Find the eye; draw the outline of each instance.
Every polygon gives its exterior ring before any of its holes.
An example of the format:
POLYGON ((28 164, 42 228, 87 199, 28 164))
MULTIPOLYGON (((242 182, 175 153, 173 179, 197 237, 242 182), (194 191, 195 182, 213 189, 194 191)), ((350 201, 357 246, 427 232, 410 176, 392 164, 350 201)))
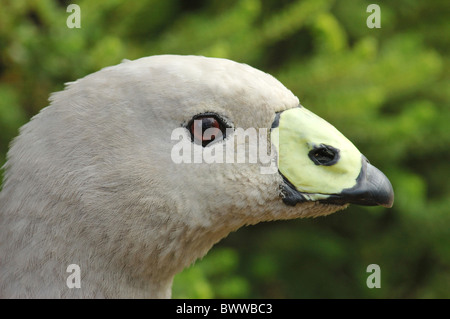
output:
POLYGON ((331 146, 323 144, 318 145, 320 146, 315 146, 309 153, 308 155, 313 162, 317 165, 329 166, 333 165, 337 163, 340 157, 339 154, 339 150, 331 146))
POLYGON ((191 134, 192 139, 195 143, 200 144, 204 147, 216 140, 220 140, 225 137, 225 133, 226 125, 216 115, 208 114, 204 114, 195 116, 188 124, 188 128, 191 134))

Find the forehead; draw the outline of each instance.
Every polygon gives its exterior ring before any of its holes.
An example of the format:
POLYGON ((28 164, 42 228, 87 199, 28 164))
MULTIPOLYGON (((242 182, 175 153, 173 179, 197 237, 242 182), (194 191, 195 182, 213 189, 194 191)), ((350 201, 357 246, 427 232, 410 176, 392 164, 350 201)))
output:
MULTIPOLYGON (((206 112, 216 112, 230 119, 236 127, 250 127, 270 125, 275 113, 280 111, 298 106, 299 102, 297 97, 272 76, 245 64, 237 63, 226 59, 210 58, 195 56, 166 56, 155 56, 123 63, 117 68, 126 74, 132 74, 138 78, 148 97, 156 97, 161 104, 170 104, 173 115, 177 120, 185 121, 189 117, 206 112)), ((158 104, 154 107, 163 107, 158 104)))

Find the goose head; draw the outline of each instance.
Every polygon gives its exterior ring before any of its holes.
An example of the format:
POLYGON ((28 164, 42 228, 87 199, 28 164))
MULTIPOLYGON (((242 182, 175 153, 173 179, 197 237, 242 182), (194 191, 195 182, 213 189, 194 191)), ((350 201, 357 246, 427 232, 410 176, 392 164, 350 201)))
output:
POLYGON ((392 206, 393 192, 388 179, 378 170, 335 128, 300 105, 298 98, 273 77, 249 66, 224 59, 189 56, 164 55, 143 58, 103 69, 67 85, 66 89, 51 96, 51 103, 23 127, 11 146, 5 168, 5 179, 0 198, 1 230, 0 237, 0 294, 7 296, 34 297, 170 297, 173 276, 204 255, 218 241, 240 227, 265 221, 327 215, 347 207, 349 203, 392 206), (67 267, 71 264, 79 265, 81 273, 81 289, 71 289, 66 285, 67 267))

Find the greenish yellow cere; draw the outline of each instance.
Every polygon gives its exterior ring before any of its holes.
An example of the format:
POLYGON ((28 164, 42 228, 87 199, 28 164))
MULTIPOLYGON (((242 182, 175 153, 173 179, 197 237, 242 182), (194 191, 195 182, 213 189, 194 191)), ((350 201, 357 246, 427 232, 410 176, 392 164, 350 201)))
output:
POLYGON ((327 194, 338 194, 344 189, 354 187, 361 168, 361 153, 349 140, 332 125, 303 107, 286 110, 280 114, 279 127, 273 129, 271 135, 272 142, 278 151, 278 169, 300 192, 309 194, 303 194, 307 199, 312 200, 325 199, 327 194), (336 164, 329 166, 317 165, 309 158, 308 154, 314 147, 323 144, 332 146, 340 151, 340 159, 336 164))

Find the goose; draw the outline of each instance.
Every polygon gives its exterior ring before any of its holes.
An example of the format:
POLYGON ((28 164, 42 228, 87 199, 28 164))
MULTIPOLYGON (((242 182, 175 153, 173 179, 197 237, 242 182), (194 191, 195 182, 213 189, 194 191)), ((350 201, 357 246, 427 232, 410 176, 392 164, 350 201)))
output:
POLYGON ((8 151, 0 200, 0 296, 4 298, 170 298, 174 276, 210 250, 214 244, 241 227, 267 221, 322 216, 344 209, 350 204, 392 207, 394 196, 392 186, 386 176, 369 162, 348 139, 333 126, 301 105, 298 98, 271 75, 247 65, 226 59, 197 56, 160 55, 125 61, 66 84, 65 89, 50 96, 50 103, 21 128, 8 151), (79 286, 68 285, 70 265, 78 266, 79 286), (252 157, 259 145, 264 151, 252 157), (244 161, 236 157, 240 148, 244 161), (204 154, 215 155, 211 160, 204 154))

